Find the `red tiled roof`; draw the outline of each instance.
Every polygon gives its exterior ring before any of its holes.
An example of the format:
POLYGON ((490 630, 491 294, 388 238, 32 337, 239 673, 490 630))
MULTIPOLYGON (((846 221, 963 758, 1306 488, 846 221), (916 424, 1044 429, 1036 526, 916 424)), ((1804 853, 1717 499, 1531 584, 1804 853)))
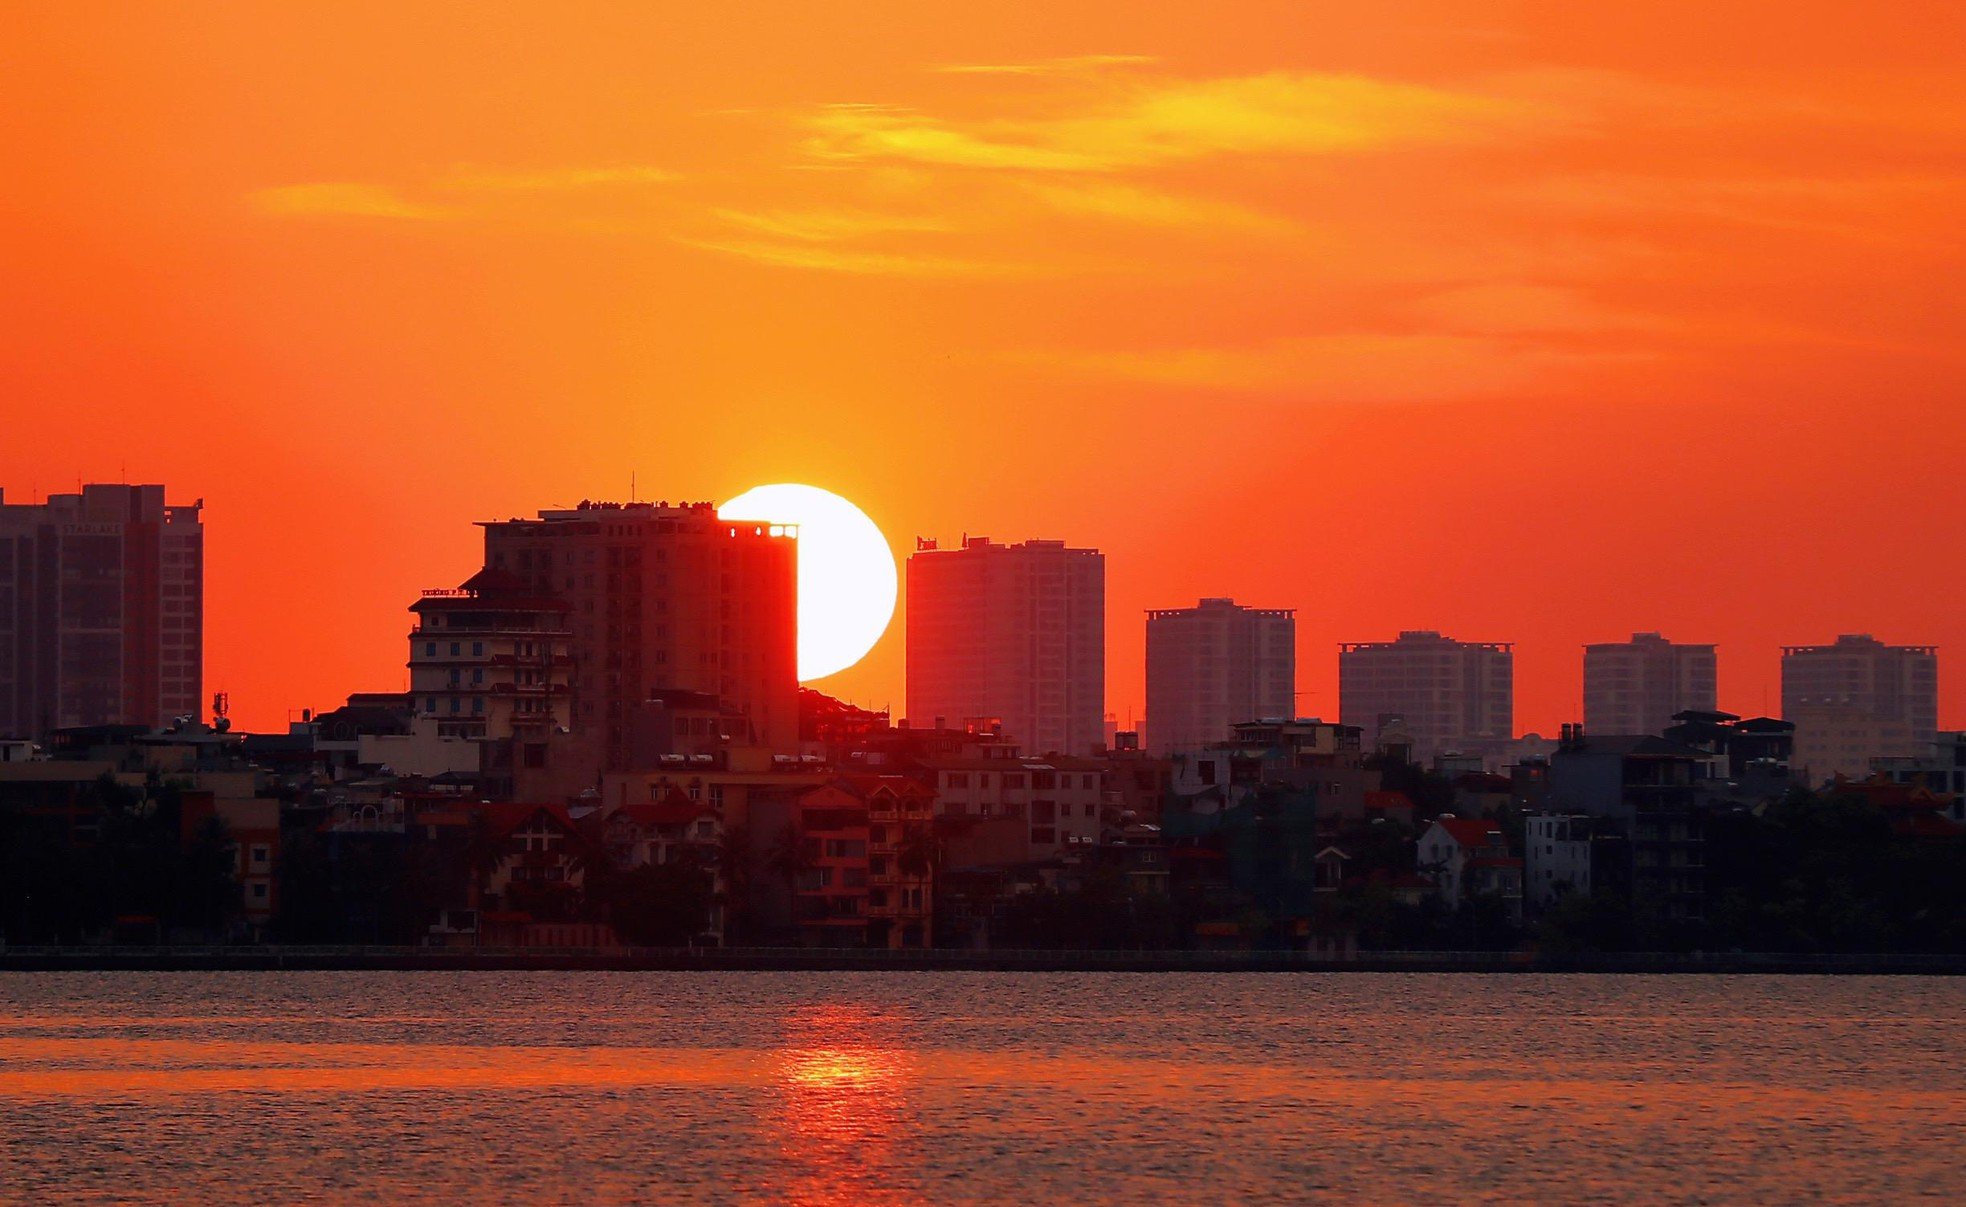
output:
POLYGON ((691 800, 682 790, 672 786, 661 801, 635 801, 618 806, 608 817, 624 816, 640 826, 681 826, 707 815, 718 815, 718 810, 704 802, 691 800))
POLYGON ((1502 843, 1504 838, 1499 826, 1491 820, 1441 817, 1436 821, 1458 845, 1470 848, 1502 843))
POLYGON ((1891 823, 1893 831, 1900 836, 1924 838, 1942 838, 1953 837, 1966 833, 1966 829, 1947 818, 1935 813, 1907 813, 1894 818, 1891 823))
POLYGON ((1383 810, 1411 810, 1415 807, 1413 802, 1405 793, 1395 790, 1375 790, 1364 793, 1364 803, 1367 809, 1383 810))

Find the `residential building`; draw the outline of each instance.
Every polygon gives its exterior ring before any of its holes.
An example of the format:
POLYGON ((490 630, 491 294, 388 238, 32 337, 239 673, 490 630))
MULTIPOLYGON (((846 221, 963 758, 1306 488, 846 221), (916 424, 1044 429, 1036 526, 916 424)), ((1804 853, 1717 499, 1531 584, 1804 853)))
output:
POLYGON ((75 494, 53 494, 40 504, 7 504, 0 494, 0 737, 39 738, 61 728, 107 724, 163 729, 179 718, 200 716, 202 704, 203 578, 202 502, 168 506, 162 485, 88 484, 75 494))
POLYGON ((932 831, 934 794, 913 778, 897 775, 856 775, 843 777, 805 792, 797 801, 794 861, 785 865, 794 877, 793 916, 803 943, 813 946, 925 947, 931 945, 935 856, 932 831))
POLYGON ((1095 550, 1069 547, 1057 540, 1032 540, 1008 546, 975 536, 952 550, 923 539, 909 562, 907 588, 907 707, 911 722, 941 728, 983 718, 995 719, 1026 751, 1086 756, 1104 746, 1104 555, 1095 550))
POLYGON ((1498 751, 1513 739, 1513 646, 1507 643, 1461 642, 1432 631, 1405 631, 1393 642, 1347 643, 1340 646, 1340 707, 1342 723, 1359 728, 1376 744, 1382 728, 1396 717, 1403 723, 1402 742, 1410 742, 1410 758, 1424 765, 1439 753, 1498 751))
POLYGON ((1784 718, 1798 723, 1798 745, 1807 739, 1803 733, 1805 714, 1821 710, 1850 710, 1883 726, 1902 725, 1921 748, 1935 740, 1938 728, 1938 654, 1935 646, 1888 646, 1869 634, 1843 635, 1830 645, 1782 647, 1782 701, 1784 718))
POLYGON ((715 695, 747 720, 748 731, 737 738, 786 753, 797 749, 799 720, 796 660, 796 526, 720 520, 711 503, 584 503, 573 509, 540 511, 537 518, 485 522, 485 569, 500 572, 500 587, 514 579, 535 595, 551 595, 566 605, 570 661, 564 682, 569 705, 563 722, 578 735, 592 735, 602 769, 627 770, 631 713, 655 691, 678 690, 715 695))
POLYGON ((1534 814, 1524 818, 1525 893, 1528 906, 1538 911, 1548 908, 1569 892, 1588 896, 1592 890, 1593 821, 1588 815, 1534 814))
POLYGON ((937 815, 973 824, 1015 819, 1018 824, 999 827, 1006 839, 994 848, 1004 861, 1017 862, 1049 859, 1099 842, 1104 821, 1106 763, 1100 760, 1059 755, 1025 756, 1011 752, 962 757, 925 757, 914 761, 926 782, 933 783, 937 815))
POLYGON ((1549 762, 1548 799, 1550 811, 1562 814, 1588 814, 1607 823, 1593 867, 1593 883, 1599 891, 1627 892, 1635 907, 1666 923, 1696 923, 1705 920, 1707 892, 1706 851, 1707 810, 1701 803, 1704 774, 1711 767, 1713 752, 1652 735, 1594 735, 1581 727, 1565 725, 1562 742, 1549 762))
POLYGON ((1523 895, 1523 859, 1511 855, 1501 827, 1493 821, 1440 814, 1418 841, 1416 862, 1423 873, 1431 876, 1442 899, 1454 909, 1476 897, 1491 897, 1502 901, 1513 919, 1520 921, 1523 895))
POLYGON ((727 883, 722 845, 725 832, 720 811, 704 802, 691 800, 682 791, 672 788, 663 800, 631 801, 613 807, 601 825, 602 844, 613 867, 622 872, 650 866, 683 866, 707 876, 712 897, 701 933, 692 936, 692 943, 720 947, 725 941, 727 883))
POLYGON ((1817 787, 1839 776, 1858 780, 1868 775, 1873 761, 1914 758, 1932 746, 1931 740, 1920 741, 1909 724, 1899 719, 1884 717, 1859 707, 1809 704, 1796 707, 1786 718, 1794 725, 1792 763, 1799 781, 1806 786, 1817 787))
POLYGON ((500 568, 488 566, 455 590, 427 591, 410 608, 418 620, 409 637, 410 702, 414 715, 432 721, 441 736, 514 741, 521 746, 542 742, 553 727, 567 723, 572 658, 568 620, 570 604, 500 568))
POLYGON ((1204 598, 1193 608, 1151 610, 1147 613, 1146 658, 1147 736, 1152 750, 1164 754, 1195 749, 1228 739, 1232 723, 1269 718, 1287 718, 1295 716, 1295 623, 1293 610, 1249 608, 1226 598, 1204 598))
POLYGON ((1873 760, 1873 769, 1900 783, 1923 786, 1933 792, 1951 797, 1951 821, 1966 822, 1966 733, 1955 731, 1942 732, 1928 752, 1920 757, 1873 760))
POLYGON ((1588 732, 1661 735, 1677 713, 1690 710, 1713 712, 1717 699, 1717 662, 1715 645, 1673 643, 1656 632, 1634 634, 1629 642, 1597 643, 1585 646, 1584 671, 1584 723, 1588 732))

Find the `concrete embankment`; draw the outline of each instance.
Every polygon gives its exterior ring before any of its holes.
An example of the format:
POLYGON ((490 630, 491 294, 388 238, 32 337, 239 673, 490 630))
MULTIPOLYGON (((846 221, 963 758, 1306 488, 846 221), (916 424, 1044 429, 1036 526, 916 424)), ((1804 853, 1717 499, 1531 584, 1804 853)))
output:
POLYGON ((1521 952, 1364 952, 1348 958, 1273 951, 990 951, 956 950, 906 951, 779 948, 671 949, 438 948, 369 946, 79 946, 0 948, 0 971, 244 971, 267 970, 491 971, 777 971, 1228 972, 1717 973, 1899 975, 1958 975, 1966 972, 1966 956, 1935 954, 1632 953, 1558 954, 1521 952))

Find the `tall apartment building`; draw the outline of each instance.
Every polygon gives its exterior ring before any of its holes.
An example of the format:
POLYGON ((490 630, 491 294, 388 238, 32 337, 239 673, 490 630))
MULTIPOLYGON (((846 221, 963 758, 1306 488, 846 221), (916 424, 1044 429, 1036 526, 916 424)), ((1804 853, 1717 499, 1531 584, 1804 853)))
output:
POLYGON ((624 769, 634 713, 659 690, 712 694, 750 723, 745 739, 789 753, 798 742, 796 526, 719 520, 714 504, 582 503, 578 508, 540 511, 537 518, 485 522, 485 565, 567 605, 567 724, 575 733, 597 737, 604 769, 624 769))
POLYGON ((1148 611, 1146 652, 1147 739, 1151 748, 1160 754, 1193 749, 1230 739, 1232 724, 1261 719, 1295 716, 1295 611, 1244 607, 1227 598, 1206 598, 1191 608, 1148 611))
POLYGON ((1340 646, 1340 708, 1342 723, 1359 727, 1375 740, 1384 719, 1403 718, 1415 761, 1425 764, 1439 753, 1488 751, 1506 744, 1513 739, 1513 656, 1511 643, 1463 643, 1432 631, 1405 631, 1393 642, 1347 643, 1340 646))
POLYGON ((1102 744, 1104 731, 1104 556, 1096 550, 1072 548, 1057 540, 1034 540, 1007 546, 976 536, 955 549, 939 549, 933 541, 922 541, 908 563, 906 709, 913 724, 960 727, 972 719, 991 718, 1028 753, 1088 754, 1102 744))
POLYGON ((1811 712, 1854 713, 1879 724, 1907 726, 1911 742, 1922 748, 1935 741, 1938 728, 1938 663, 1936 646, 1887 646, 1870 635, 1840 635, 1833 645, 1788 646, 1781 649, 1783 718, 1797 722, 1797 745, 1802 746, 1811 712))
POLYGON ((1677 644, 1655 632, 1634 634, 1628 642, 1587 644, 1584 652, 1584 724, 1588 733, 1661 735, 1673 724, 1673 716, 1684 711, 1715 712, 1717 705, 1717 661, 1715 645, 1677 644))
POLYGON ((200 715, 202 702, 203 568, 202 502, 167 506, 162 485, 88 484, 79 493, 51 495, 41 504, 6 504, 0 494, 0 736, 40 737, 57 728, 106 724, 164 726, 176 717, 200 715))

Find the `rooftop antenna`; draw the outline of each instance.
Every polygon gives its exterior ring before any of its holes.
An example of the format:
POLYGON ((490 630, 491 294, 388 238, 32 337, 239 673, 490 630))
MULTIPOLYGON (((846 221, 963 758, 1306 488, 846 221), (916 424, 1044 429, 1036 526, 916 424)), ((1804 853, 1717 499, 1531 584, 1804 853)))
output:
POLYGON ((631 468, 631 479, 630 502, 637 502, 637 493, 636 472, 631 468))

